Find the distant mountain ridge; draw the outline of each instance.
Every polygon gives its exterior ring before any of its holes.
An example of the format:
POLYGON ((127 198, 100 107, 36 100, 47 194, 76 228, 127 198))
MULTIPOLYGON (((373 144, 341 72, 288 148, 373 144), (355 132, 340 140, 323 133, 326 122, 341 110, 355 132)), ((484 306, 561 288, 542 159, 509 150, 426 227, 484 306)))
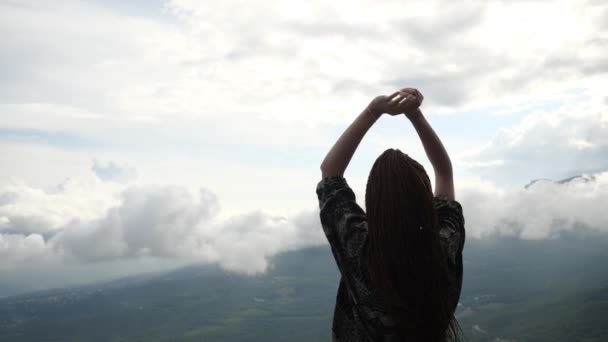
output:
POLYGON ((571 182, 578 181, 586 182, 595 181, 595 177, 592 175, 584 174, 580 174, 555 181, 551 179, 545 178, 534 179, 524 186, 525 190, 536 184, 540 182, 549 182, 559 184, 566 184, 571 182))

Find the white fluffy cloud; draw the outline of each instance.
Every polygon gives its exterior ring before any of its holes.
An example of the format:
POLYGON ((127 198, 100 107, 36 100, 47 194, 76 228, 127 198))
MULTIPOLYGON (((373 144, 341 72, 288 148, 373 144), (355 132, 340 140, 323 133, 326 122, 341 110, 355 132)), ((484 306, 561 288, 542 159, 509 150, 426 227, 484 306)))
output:
POLYGON ((23 263, 39 263, 48 257, 47 247, 43 237, 39 234, 31 234, 27 235, 21 234, 8 234, 0 233, 0 258, 2 259, 2 263, 0 266, 0 271, 23 263))
POLYGON ((514 125, 503 129, 488 144, 457 158, 457 165, 474 180, 461 185, 460 198, 465 205, 471 236, 482 237, 493 234, 518 236, 527 239, 540 239, 556 237, 563 230, 580 230, 589 229, 608 232, 608 221, 604 212, 604 204, 608 199, 608 112, 605 102, 605 95, 597 89, 586 92, 565 94, 557 108, 539 108, 514 125), (572 179, 566 183, 548 180, 572 179))
POLYGON ((587 97, 573 98, 565 99, 568 103, 555 110, 543 110, 529 115, 516 125, 504 129, 487 145, 463 158, 463 165, 479 175, 504 180, 509 179, 524 183, 533 179, 549 177, 558 178, 565 178, 583 173, 592 173, 608 170, 608 108, 603 102, 603 98, 591 98, 587 97))
MULTIPOLYGON (((122 260, 135 260, 147 257, 217 263, 225 269, 239 272, 256 273, 266 269, 268 258, 281 251, 325 243, 316 211, 303 212, 292 217, 275 216, 259 211, 233 215, 227 218, 219 218, 219 200, 213 192, 202 188, 196 195, 179 186, 129 186, 113 202, 108 198, 104 207, 96 207, 94 202, 82 203, 84 188, 68 187, 56 192, 47 192, 21 185, 19 189, 6 190, 1 193, 0 214, 0 269, 13 269, 24 263, 95 263, 122 260), (37 198, 37 202, 32 209, 30 201, 37 198), (60 219, 56 213, 66 213, 60 219), (97 208, 96 216, 91 208, 97 208)), ((468 236, 472 238, 482 238, 489 235, 511 235, 526 239, 541 239, 556 237, 561 231, 587 229, 608 232, 608 223, 602 204, 608 202, 608 172, 575 178, 563 183, 542 180, 515 191, 503 189, 490 183, 462 184, 459 199, 464 206, 468 236)))
POLYGON ((96 218, 105 210, 117 202, 109 192, 113 189, 97 182, 84 182, 69 178, 54 187, 46 188, 39 188, 30 186, 23 182, 9 182, 1 187, 0 198, 0 232, 5 233, 52 235, 73 220, 90 220, 96 218))
MULTIPOLYGON (((22 6, 9 2, 0 6, 0 29, 4 37, 0 101, 9 106, 1 110, 14 112, 6 126, 30 125, 32 118, 48 127, 98 129, 108 129, 113 121, 160 124, 181 119, 195 120, 201 126, 213 122, 227 129, 237 124, 232 118, 238 117, 242 124, 236 129, 262 140, 268 120, 316 123, 345 121, 348 114, 359 110, 373 95, 406 85, 419 86, 426 94, 428 108, 451 110, 464 106, 482 108, 500 103, 509 106, 528 97, 564 88, 565 84, 601 76, 608 70, 605 62, 607 31, 603 19, 605 5, 590 2, 512 3, 499 2, 456 4, 445 1, 429 1, 406 5, 397 1, 372 2, 316 1, 299 4, 288 1, 255 1, 244 6, 238 1, 211 2, 207 1, 173 0, 166 3, 165 9, 157 9, 164 18, 128 15, 90 2, 55 1, 51 4, 30 3, 22 6), (32 105, 42 110, 32 114, 32 105)), ((290 133, 297 133, 302 127, 289 126, 290 133)))
POLYGON ((247 10, 231 10, 239 7, 238 2, 213 3, 187 0, 173 0, 168 4, 197 39, 203 39, 215 47, 199 61, 223 72, 207 74, 215 81, 217 93, 233 88, 234 80, 246 79, 250 89, 238 94, 243 104, 255 99, 256 106, 268 116, 290 120, 299 120, 305 112, 307 121, 327 122, 342 118, 324 113, 356 110, 372 94, 407 85, 419 86, 427 95, 427 108, 450 110, 464 106, 481 108, 501 103, 508 107, 529 97, 564 88, 564 82, 578 82, 582 77, 591 78, 608 72, 603 57, 606 53, 605 40, 608 34, 601 16, 606 5, 588 2, 516 3, 495 2, 475 3, 455 3, 444 1, 430 1, 404 4, 397 1, 370 2, 334 1, 312 1, 298 5, 285 1, 260 1, 247 6, 247 10), (352 106, 337 102, 341 98, 354 102, 352 106), (271 101, 258 101, 262 94, 271 101), (226 20, 226 12, 230 12, 230 20, 226 20))
POLYGON ((561 231, 577 231, 584 234, 584 230, 590 230, 608 233, 608 218, 605 213, 605 204, 608 200, 608 171, 596 174, 579 176, 562 182, 547 180, 539 180, 517 190, 505 190, 488 183, 470 184, 463 186, 459 199, 464 207, 468 237, 481 238, 493 235, 518 237, 524 239, 542 239, 558 237, 561 231))
POLYGON ((318 218, 312 213, 302 213, 292 219, 274 216, 260 211, 235 215, 226 219, 218 219, 219 203, 215 193, 202 188, 195 196, 184 188, 176 186, 131 186, 122 191, 113 205, 109 193, 106 205, 96 206, 95 200, 88 202, 83 192, 94 189, 74 186, 50 192, 22 185, 18 188, 10 188, 1 193, 0 214, 0 268, 7 269, 18 267, 21 262, 38 263, 47 261, 86 263, 151 257, 158 258, 168 258, 215 263, 229 270, 247 273, 263 272, 267 266, 267 258, 278 252, 313 244, 323 243, 324 238, 319 227, 313 223, 318 218))

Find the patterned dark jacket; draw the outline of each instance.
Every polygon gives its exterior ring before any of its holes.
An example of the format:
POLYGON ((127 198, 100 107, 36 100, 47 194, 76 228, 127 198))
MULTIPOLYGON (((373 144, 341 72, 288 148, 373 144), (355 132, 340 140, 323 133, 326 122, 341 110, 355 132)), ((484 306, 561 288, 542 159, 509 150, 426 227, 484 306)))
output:
MULTIPOLYGON (((366 268, 367 238, 368 230, 365 211, 356 203, 355 195, 343 177, 339 176, 324 177, 318 184, 316 191, 319 199, 321 223, 341 274, 334 313, 332 329, 332 337, 334 341, 348 342, 365 341, 397 341, 394 322, 386 312, 385 306, 372 287, 369 274, 366 268)), ((435 197, 435 205, 440 226, 440 235, 443 247, 447 250, 451 298, 456 305, 460 296, 463 272, 462 253, 465 237, 464 221, 461 204, 446 197, 435 197)))

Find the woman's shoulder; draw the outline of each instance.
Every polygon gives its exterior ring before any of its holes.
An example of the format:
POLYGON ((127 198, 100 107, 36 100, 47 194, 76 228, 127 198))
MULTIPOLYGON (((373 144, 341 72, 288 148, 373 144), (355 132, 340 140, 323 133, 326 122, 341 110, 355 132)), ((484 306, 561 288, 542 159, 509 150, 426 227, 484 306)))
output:
POLYGON ((457 201, 448 197, 443 195, 438 196, 434 197, 434 204, 440 226, 447 226, 456 230, 459 231, 464 229, 464 218, 462 205, 457 201))
POLYGON ((444 248, 446 248, 449 256, 452 263, 456 263, 459 254, 461 253, 464 246, 465 234, 464 219, 462 207, 459 202, 446 196, 437 196, 435 199, 435 205, 439 227, 439 235, 444 248))
POLYGON ((461 212, 462 212, 462 207, 461 203, 454 199, 452 199, 445 195, 438 195, 434 197, 435 208, 448 208, 457 210, 461 212))
POLYGON ((350 189, 350 188, 346 180, 343 176, 324 176, 317 184, 316 188, 316 192, 320 199, 332 194, 337 190, 342 189, 350 189))

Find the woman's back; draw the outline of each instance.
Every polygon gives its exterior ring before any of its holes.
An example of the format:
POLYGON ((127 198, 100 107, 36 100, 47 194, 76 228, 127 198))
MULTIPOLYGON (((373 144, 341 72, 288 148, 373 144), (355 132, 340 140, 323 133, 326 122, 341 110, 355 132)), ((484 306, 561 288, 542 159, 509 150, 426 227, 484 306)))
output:
MULTIPOLYGON (((373 284, 371 279, 367 261, 369 251, 368 228, 366 214, 356 202, 354 193, 342 176, 324 177, 316 188, 319 201, 321 222, 342 276, 339 285, 332 327, 334 338, 340 341, 398 341, 397 323, 388 311, 385 298, 373 284)), ((441 245, 445 252, 448 271, 448 286, 445 290, 450 299, 452 314, 455 310, 461 291, 463 270, 462 253, 465 238, 464 221, 461 205, 457 202, 444 197, 436 197, 434 203, 438 220, 441 245)))

